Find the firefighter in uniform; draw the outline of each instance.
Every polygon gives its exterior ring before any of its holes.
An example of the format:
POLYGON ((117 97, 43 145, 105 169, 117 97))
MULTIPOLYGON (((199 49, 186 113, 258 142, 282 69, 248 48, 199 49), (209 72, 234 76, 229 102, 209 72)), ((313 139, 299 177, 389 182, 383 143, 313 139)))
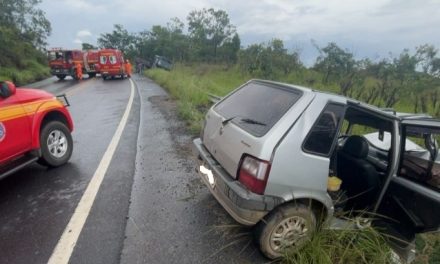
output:
POLYGON ((75 65, 76 76, 78 80, 82 80, 83 75, 82 74, 82 67, 80 63, 78 61, 75 65))
POLYGON ((128 77, 131 77, 132 73, 132 66, 127 58, 125 65, 125 69, 128 77))

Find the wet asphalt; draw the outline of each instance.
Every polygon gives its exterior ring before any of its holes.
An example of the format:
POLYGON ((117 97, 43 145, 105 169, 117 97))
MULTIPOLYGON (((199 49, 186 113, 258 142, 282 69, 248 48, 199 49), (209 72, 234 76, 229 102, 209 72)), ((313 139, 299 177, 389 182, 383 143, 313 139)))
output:
MULTIPOLYGON (((192 137, 185 129, 185 125, 177 119, 176 107, 163 89, 147 78, 135 75, 132 79, 136 85, 134 102, 127 124, 89 215, 70 259, 70 263, 268 263, 268 259, 263 258, 252 242, 251 229, 245 228, 234 222, 212 196, 195 173, 196 162, 191 152, 192 137)), ((50 169, 34 164, 0 181, 0 263, 46 263, 95 171, 121 119, 130 95, 130 80, 112 80, 92 79, 79 82, 72 80, 58 81, 52 78, 30 86, 57 94, 67 94, 71 105, 69 109, 75 122, 73 156, 68 164, 57 169, 50 169)))

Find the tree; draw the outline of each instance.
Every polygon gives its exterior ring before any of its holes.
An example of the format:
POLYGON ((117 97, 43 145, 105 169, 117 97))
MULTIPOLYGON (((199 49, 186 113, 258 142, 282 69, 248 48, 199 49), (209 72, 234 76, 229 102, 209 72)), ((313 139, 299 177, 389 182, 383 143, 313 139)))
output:
POLYGON ((82 43, 82 50, 92 50, 97 49, 96 47, 91 44, 87 43, 82 43))
POLYGON ((257 44, 251 45, 247 48, 239 52, 239 62, 241 69, 250 73, 264 78, 275 79, 280 76, 289 74, 293 70, 303 68, 302 64, 299 59, 299 54, 296 52, 289 53, 285 47, 283 41, 279 39, 274 39, 267 43, 257 44))
POLYGON ((322 82, 327 83, 331 80, 338 80, 342 77, 352 72, 355 64, 355 61, 352 53, 342 49, 335 43, 331 41, 326 47, 322 48, 317 47, 320 54, 317 59, 314 66, 315 69, 325 74, 322 82))
POLYGON ((239 49, 240 51, 241 41, 239 36, 236 32, 229 43, 229 41, 225 43, 220 47, 220 51, 222 60, 230 64, 234 64, 237 62, 239 49))
POLYGON ((123 26, 119 24, 115 24, 114 29, 112 33, 101 34, 97 41, 99 46, 102 48, 111 48, 118 49, 124 52, 125 53, 127 53, 132 50, 135 49, 135 36, 129 33, 123 26))
POLYGON ((438 53, 438 49, 436 49, 433 45, 425 44, 416 48, 416 56, 418 60, 418 63, 421 67, 424 73, 432 75, 436 77, 440 77, 440 59, 438 56, 437 58, 438 53))
POLYGON ((225 43, 231 40, 236 31, 235 26, 231 24, 227 13, 222 10, 217 10, 210 8, 211 9, 194 10, 187 16, 189 36, 191 40, 191 46, 197 59, 212 60, 217 60, 218 49, 225 43))
POLYGON ((46 41, 51 32, 51 26, 49 21, 45 17, 44 12, 36 7, 37 5, 41 3, 41 0, 2 0, 0 3, 0 26, 3 30, 7 28, 16 30, 16 34, 20 36, 21 41, 30 42, 35 48, 42 49, 47 44, 46 41))

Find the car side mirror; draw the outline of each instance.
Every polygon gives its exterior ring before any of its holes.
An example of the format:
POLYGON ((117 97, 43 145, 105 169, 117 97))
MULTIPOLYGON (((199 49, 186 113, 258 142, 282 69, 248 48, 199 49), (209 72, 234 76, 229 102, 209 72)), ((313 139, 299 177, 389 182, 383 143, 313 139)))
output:
POLYGON ((16 86, 11 82, 7 81, 3 81, 1 82, 0 83, 0 97, 5 98, 6 98, 16 93, 16 86))

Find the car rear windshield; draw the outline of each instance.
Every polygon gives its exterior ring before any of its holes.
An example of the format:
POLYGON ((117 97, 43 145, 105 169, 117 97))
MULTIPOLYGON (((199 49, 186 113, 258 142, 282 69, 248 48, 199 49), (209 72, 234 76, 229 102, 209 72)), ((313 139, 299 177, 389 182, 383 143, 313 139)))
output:
POLYGON ((275 84, 262 83, 258 82, 250 82, 245 85, 226 98, 217 105, 214 110, 223 116, 225 120, 229 120, 254 136, 260 137, 266 134, 274 125, 295 103, 301 97, 302 92, 296 89, 279 86, 275 84))

